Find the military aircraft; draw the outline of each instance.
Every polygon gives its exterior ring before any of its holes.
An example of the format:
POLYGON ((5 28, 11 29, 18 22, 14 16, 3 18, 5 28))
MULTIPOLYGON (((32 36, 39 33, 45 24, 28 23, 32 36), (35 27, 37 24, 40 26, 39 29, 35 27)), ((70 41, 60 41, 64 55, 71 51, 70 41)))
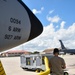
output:
POLYGON ((41 34, 43 30, 43 26, 41 22, 39 20, 32 12, 23 2, 22 0, 0 0, 0 52, 14 47, 26 42, 36 37, 41 34))
POLYGON ((68 53, 71 54, 75 54, 75 49, 67 49, 62 42, 62 40, 59 40, 59 41, 61 45, 61 47, 60 52, 64 52, 64 54, 68 53))

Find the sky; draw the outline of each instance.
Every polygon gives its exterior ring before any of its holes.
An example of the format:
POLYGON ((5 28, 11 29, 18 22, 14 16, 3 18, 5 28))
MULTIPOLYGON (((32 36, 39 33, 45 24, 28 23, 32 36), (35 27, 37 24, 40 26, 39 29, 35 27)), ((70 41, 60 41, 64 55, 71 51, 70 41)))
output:
POLYGON ((32 40, 17 47, 13 48, 14 49, 19 49, 17 50, 21 49, 29 51, 42 51, 46 49, 53 48, 59 48, 60 46, 59 39, 61 39, 66 47, 69 48, 75 48, 75 0, 22 0, 29 8, 41 22, 42 24, 44 29, 43 30, 42 34, 36 38, 32 40))

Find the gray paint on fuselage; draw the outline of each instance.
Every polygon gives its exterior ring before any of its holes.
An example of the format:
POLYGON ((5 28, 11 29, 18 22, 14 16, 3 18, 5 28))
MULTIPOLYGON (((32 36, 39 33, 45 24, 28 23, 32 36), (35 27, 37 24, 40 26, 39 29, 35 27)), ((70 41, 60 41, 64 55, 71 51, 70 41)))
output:
POLYGON ((12 48, 28 41, 34 38, 42 33, 43 29, 41 22, 35 17, 29 9, 22 1, 23 0, 7 0, 5 1, 1 0, 0 3, 0 51, 6 50, 12 48), (35 24, 37 23, 38 25, 35 24))

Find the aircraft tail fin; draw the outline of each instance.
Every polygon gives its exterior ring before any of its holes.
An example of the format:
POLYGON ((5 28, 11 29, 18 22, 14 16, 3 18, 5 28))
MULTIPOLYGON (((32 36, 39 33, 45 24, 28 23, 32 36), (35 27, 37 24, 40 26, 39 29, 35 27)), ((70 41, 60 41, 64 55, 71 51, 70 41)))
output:
POLYGON ((66 49, 64 45, 60 39, 59 41, 61 45, 61 49, 66 49))

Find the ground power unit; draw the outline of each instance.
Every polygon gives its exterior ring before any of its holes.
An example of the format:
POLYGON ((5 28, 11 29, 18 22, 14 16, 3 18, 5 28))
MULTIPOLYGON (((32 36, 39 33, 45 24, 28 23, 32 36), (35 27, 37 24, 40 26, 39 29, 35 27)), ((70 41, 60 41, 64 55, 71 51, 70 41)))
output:
MULTIPOLYGON (((20 56, 20 60, 21 66, 20 64, 21 68, 25 69, 38 70, 36 69, 41 70, 45 70, 46 68, 45 69, 45 64, 44 57, 47 57, 49 61, 49 59, 54 55, 50 54, 33 54, 27 55, 23 54, 20 56)), ((48 61, 47 63, 49 63, 48 61)))

